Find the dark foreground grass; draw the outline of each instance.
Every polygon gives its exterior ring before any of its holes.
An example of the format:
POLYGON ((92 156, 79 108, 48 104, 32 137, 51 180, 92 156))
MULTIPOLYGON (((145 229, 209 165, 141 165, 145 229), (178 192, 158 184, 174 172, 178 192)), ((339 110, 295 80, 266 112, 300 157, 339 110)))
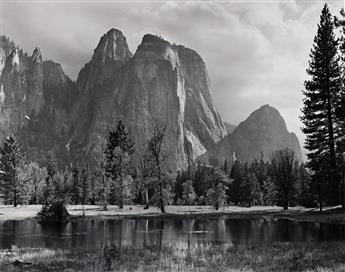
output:
POLYGON ((173 248, 148 247, 143 249, 138 249, 125 247, 107 246, 97 251, 80 251, 76 252, 59 250, 37 249, 31 248, 6 250, 0 251, 0 271, 12 272, 17 271, 121 271, 317 271, 321 272, 330 271, 345 271, 345 244, 338 242, 325 242, 321 243, 278 243, 267 245, 244 245, 232 247, 226 250, 214 248, 190 250, 186 249, 177 251, 173 248))

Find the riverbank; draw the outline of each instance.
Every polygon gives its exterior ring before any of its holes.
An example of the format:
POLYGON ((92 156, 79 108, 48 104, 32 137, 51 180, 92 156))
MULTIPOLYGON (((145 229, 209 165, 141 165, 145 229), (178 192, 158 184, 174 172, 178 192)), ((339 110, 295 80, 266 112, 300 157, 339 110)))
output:
POLYGON ((225 250, 214 247, 196 250, 192 248, 179 251, 173 248, 163 247, 130 248, 126 247, 104 246, 102 250, 86 251, 74 251, 26 248, 22 249, 14 248, 10 250, 0 250, 0 270, 5 272, 24 271, 32 272, 41 271, 72 271, 76 272, 107 271, 198 271, 263 271, 317 271, 321 272, 332 271, 345 271, 345 244, 340 242, 323 242, 321 243, 279 243, 259 245, 238 245, 225 250))
MULTIPOLYGON (((250 218, 275 219, 285 219, 301 221, 311 221, 324 222, 345 223, 345 211, 337 207, 327 209, 321 213, 316 209, 306 209, 302 207, 293 207, 286 211, 277 206, 255 206, 247 208, 246 207, 228 206, 217 211, 212 206, 166 206, 166 214, 161 214, 159 209, 154 207, 145 210, 143 205, 128 205, 121 209, 113 205, 108 206, 108 210, 104 211, 101 205, 84 205, 85 218, 108 218, 112 217, 117 218, 159 217, 196 217, 213 216, 226 215, 235 218, 250 218)), ((11 220, 19 220, 31 218, 36 218, 37 212, 41 210, 42 205, 31 205, 14 207, 10 206, 0 205, 0 221, 11 220)), ((83 205, 68 205, 67 209, 74 219, 83 216, 83 205)))

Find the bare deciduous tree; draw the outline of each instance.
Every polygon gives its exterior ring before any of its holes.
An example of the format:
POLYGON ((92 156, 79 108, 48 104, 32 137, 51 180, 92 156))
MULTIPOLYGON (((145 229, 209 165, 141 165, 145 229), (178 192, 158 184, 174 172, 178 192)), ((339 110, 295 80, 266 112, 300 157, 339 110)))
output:
POLYGON ((152 179, 154 191, 155 191, 153 199, 155 204, 159 207, 162 213, 165 213, 165 207, 169 199, 169 193, 170 186, 172 179, 171 175, 168 169, 167 160, 169 156, 169 152, 165 148, 165 141, 167 137, 167 126, 156 120, 151 123, 150 131, 151 137, 147 144, 147 151, 149 159, 150 165, 150 171, 152 179))

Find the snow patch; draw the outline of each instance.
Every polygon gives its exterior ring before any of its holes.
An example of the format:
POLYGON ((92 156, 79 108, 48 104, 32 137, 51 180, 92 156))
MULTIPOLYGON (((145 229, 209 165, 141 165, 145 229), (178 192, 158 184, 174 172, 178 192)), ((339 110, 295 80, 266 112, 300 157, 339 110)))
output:
POLYGON ((187 130, 186 131, 186 136, 187 140, 191 143, 192 147, 192 154, 193 160, 195 159, 199 156, 205 153, 207 150, 201 143, 199 139, 191 132, 187 130))
POLYGON ((28 119, 26 120, 31 120, 31 118, 27 115, 24 116, 24 118, 28 119))

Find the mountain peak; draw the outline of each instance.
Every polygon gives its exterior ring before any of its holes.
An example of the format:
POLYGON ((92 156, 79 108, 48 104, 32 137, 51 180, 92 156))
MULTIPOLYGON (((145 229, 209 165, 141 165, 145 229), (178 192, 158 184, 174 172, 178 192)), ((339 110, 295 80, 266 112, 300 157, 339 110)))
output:
POLYGON ((257 109, 253 112, 249 116, 246 121, 258 122, 268 124, 280 126, 286 129, 286 125, 285 121, 278 110, 274 107, 268 104, 266 104, 257 109))
POLYGON ((225 137, 217 146, 215 152, 210 152, 220 159, 229 158, 229 154, 235 153, 237 158, 241 161, 245 161, 249 162, 259 158, 263 154, 265 160, 269 160, 273 152, 280 149, 287 148, 295 151, 297 160, 302 162, 301 148, 298 140, 295 134, 288 131, 285 121, 277 109, 270 105, 267 104, 262 106, 250 114, 248 118, 237 126, 232 133, 225 137))
POLYGON ((94 54, 92 58, 93 61, 99 63, 103 64, 116 61, 123 63, 127 62, 131 56, 126 39, 126 38, 120 30, 113 28, 101 37, 101 38, 96 49, 94 50, 94 54))

